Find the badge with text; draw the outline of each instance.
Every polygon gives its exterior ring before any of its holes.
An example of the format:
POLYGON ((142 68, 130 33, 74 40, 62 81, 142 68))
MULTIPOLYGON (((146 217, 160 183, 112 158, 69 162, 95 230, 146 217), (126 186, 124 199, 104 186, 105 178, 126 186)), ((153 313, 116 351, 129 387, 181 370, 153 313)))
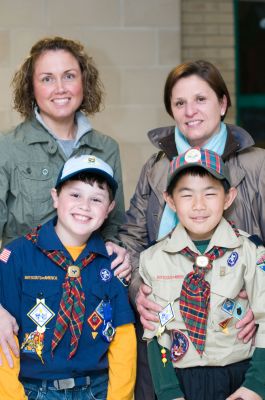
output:
POLYGON ((171 359, 174 363, 175 362, 179 361, 187 352, 189 347, 189 341, 186 335, 180 331, 178 330, 173 330, 171 333, 172 339, 171 352, 170 350, 171 355, 171 359))

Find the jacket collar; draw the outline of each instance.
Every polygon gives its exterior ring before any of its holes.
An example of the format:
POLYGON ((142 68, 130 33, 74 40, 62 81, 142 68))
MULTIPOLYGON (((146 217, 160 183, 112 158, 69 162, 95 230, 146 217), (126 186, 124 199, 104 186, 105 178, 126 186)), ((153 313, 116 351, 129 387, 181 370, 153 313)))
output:
MULTIPOLYGON (((223 218, 222 218, 215 231, 206 250, 206 252, 210 250, 213 246, 217 246, 224 247, 229 249, 233 249, 239 247, 241 242, 239 236, 238 238, 233 229, 229 223, 223 218)), ((179 223, 172 233, 168 240, 165 243, 163 250, 169 253, 175 253, 180 251, 188 246, 192 250, 198 253, 198 250, 192 241, 184 227, 179 223)))
MULTIPOLYGON (((51 144, 55 142, 55 139, 41 123, 34 117, 33 118, 24 122, 25 138, 26 143, 30 145, 37 143, 49 143, 51 144)), ((89 134, 84 134, 81 138, 79 142, 79 146, 86 146, 100 151, 104 150, 102 141, 99 137, 100 134, 93 129, 89 131, 89 134)))
MULTIPOLYGON (((229 124, 226 124, 228 134, 226 143, 223 155, 223 159, 226 160, 230 155, 244 150, 256 144, 253 139, 247 131, 240 127, 229 124)), ((175 126, 169 126, 155 129, 148 132, 149 139, 154 146, 163 151, 170 160, 177 155, 177 153, 174 134, 175 130, 175 126)))

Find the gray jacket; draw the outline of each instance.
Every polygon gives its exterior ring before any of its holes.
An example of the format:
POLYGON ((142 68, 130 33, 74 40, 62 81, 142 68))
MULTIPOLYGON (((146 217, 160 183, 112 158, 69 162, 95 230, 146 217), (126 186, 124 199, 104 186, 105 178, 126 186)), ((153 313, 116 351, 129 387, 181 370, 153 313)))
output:
MULTIPOLYGON (((33 227, 42 224, 55 215, 50 192, 51 188, 54 187, 58 174, 67 158, 55 138, 34 118, 20 124, 12 131, 0 137, 0 238, 4 244, 28 232, 33 227)), ((103 231, 104 238, 111 240, 117 233, 118 227, 124 220, 124 203, 119 148, 117 143, 111 138, 92 129, 81 137, 78 148, 74 149, 72 155, 93 154, 110 164, 114 171, 114 176, 118 183, 118 189, 116 195, 116 207, 108 219, 103 231)))
MULTIPOLYGON (((129 250, 132 258, 133 272, 130 288, 130 296, 133 303, 141 282, 139 274, 139 254, 156 240, 165 203, 162 195, 166 187, 170 159, 177 155, 174 137, 174 126, 151 130, 148 134, 150 141, 161 151, 151 156, 143 168, 135 192, 131 200, 130 207, 126 214, 126 223, 121 227, 120 238, 129 250)), ((225 215, 226 219, 233 220, 238 227, 247 232, 259 235, 265 242, 265 150, 253 147, 254 143, 253 139, 246 131, 239 127, 227 124, 228 135, 223 156, 224 160, 229 166, 232 183, 238 190, 237 198, 225 215)))

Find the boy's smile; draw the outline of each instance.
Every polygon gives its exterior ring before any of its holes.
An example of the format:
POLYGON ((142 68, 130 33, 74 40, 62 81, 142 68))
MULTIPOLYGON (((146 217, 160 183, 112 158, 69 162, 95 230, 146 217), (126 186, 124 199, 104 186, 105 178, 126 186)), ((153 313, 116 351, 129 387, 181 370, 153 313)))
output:
POLYGON ((192 240, 203 240, 210 239, 212 236, 216 227, 221 220, 224 210, 228 208, 232 203, 236 194, 236 189, 232 188, 226 193, 220 181, 208 174, 204 176, 186 174, 178 180, 171 196, 166 193, 165 198, 171 208, 177 213, 179 220, 186 229, 192 240))
POLYGON ((58 219, 55 229, 57 234, 64 245, 78 246, 84 244, 88 239, 92 233, 100 228, 114 206, 114 201, 110 203, 109 194, 105 183, 101 189, 95 181, 92 187, 89 183, 85 183, 81 181, 68 181, 63 186, 59 194, 58 195, 56 189, 52 189, 52 195, 54 206, 57 210, 58 219))

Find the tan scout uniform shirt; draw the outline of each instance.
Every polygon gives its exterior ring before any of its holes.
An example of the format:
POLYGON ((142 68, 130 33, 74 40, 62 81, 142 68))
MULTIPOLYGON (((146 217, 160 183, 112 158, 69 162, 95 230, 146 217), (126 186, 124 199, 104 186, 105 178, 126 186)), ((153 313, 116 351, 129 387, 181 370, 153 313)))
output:
MULTIPOLYGON (((228 326, 228 332, 224 332, 218 324, 231 316, 222 310, 222 305, 226 299, 237 299, 245 311, 251 307, 255 316, 255 320, 259 327, 256 337, 256 347, 265 348, 265 272, 257 265, 257 261, 265 257, 265 248, 261 246, 257 247, 247 238, 248 234, 240 230, 241 236, 237 237, 229 223, 223 218, 217 228, 206 250, 207 253, 214 245, 228 248, 227 252, 221 257, 213 261, 213 268, 205 274, 205 278, 210 284, 211 288, 210 307, 208 316, 207 335, 205 350, 201 358, 189 338, 189 349, 183 358, 176 363, 173 363, 174 367, 182 368, 198 366, 222 366, 240 361, 251 357, 254 350, 250 343, 245 344, 237 338, 238 331, 235 327, 237 319, 233 317, 228 326), (238 294, 243 287, 247 292, 248 300, 238 299, 238 294), (237 261, 229 267, 229 262, 232 258, 237 261)), ((199 252, 182 225, 178 224, 173 233, 142 253, 140 261, 140 274, 144 282, 153 288, 149 298, 164 307, 169 303, 173 303, 175 319, 166 325, 166 330, 158 340, 161 345, 169 349, 171 348, 170 330, 175 329, 181 330, 188 337, 187 331, 179 310, 179 298, 184 277, 193 270, 193 263, 186 256, 177 253, 188 245, 192 251, 199 252)), ((154 337, 157 331, 144 330, 144 339, 150 339, 154 337)))

